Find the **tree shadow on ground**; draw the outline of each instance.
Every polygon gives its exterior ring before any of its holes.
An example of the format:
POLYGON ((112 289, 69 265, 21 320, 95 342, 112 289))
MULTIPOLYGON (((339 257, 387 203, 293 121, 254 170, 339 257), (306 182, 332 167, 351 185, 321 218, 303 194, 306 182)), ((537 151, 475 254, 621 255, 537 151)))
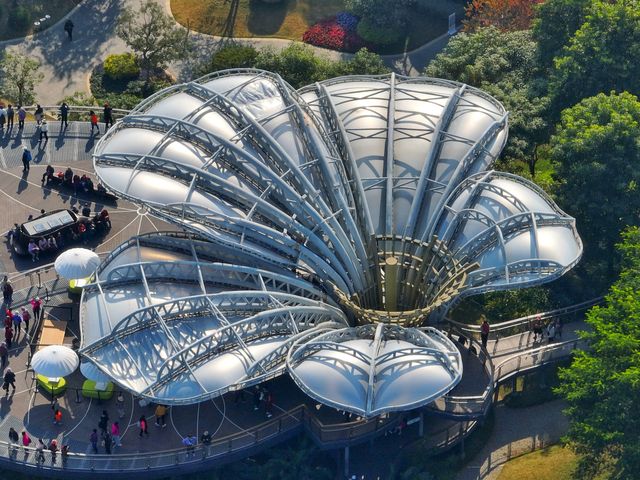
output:
POLYGON ((75 25, 74 32, 74 39, 71 43, 61 27, 48 30, 34 37, 31 47, 40 49, 46 62, 56 67, 56 76, 60 79, 68 78, 70 74, 75 73, 80 69, 86 69, 87 65, 97 64, 100 58, 96 58, 105 50, 105 43, 112 35, 115 29, 118 17, 122 10, 122 2, 115 0, 106 0, 101 2, 83 2, 78 8, 73 17, 75 25))
POLYGON ((247 27, 251 33, 259 36, 264 35, 273 35, 279 31, 286 17, 290 4, 295 4, 295 1, 287 0, 273 4, 265 3, 260 0, 250 0, 247 27))

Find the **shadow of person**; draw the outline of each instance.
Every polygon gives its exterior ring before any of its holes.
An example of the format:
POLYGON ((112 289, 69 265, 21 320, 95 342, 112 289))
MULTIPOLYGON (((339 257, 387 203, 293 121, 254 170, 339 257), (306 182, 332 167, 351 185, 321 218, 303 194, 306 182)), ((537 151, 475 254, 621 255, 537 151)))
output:
POLYGON ((18 195, 28 188, 28 183, 27 179, 29 172, 30 171, 23 171, 22 174, 18 187, 16 192, 18 195))
POLYGON ((38 146, 38 150, 36 154, 33 159, 33 163, 35 164, 39 164, 43 161, 46 151, 44 148, 46 146, 46 142, 43 143, 45 144, 39 143, 38 146))
POLYGON ((18 129, 18 130, 15 137, 14 138, 14 142, 11 146, 12 149, 17 148, 22 145, 22 135, 23 131, 22 129, 18 129))
POLYGON ((257 35, 271 35, 278 32, 283 23, 287 13, 290 3, 295 3, 290 0, 282 1, 278 3, 266 3, 261 0, 250 0, 249 7, 249 15, 247 21, 247 27, 250 32, 257 35))
POLYGON ((57 137, 56 136, 56 141, 54 145, 55 146, 56 150, 59 150, 65 145, 64 130, 61 129, 57 137))
POLYGON ((0 139, 0 147, 4 148, 8 146, 11 138, 11 133, 9 129, 6 129, 4 133, 0 139))
POLYGON ((88 153, 92 150, 95 144, 95 139, 94 135, 91 135, 88 139, 86 144, 85 147, 85 152, 88 153))

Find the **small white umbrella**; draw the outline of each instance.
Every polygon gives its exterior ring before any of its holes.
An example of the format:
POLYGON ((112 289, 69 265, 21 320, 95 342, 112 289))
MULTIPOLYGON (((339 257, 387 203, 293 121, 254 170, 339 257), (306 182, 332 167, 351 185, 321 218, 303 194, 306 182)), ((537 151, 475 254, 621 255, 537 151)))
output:
POLYGON ((72 373, 78 368, 79 362, 79 358, 75 351, 65 346, 57 345, 51 345, 45 347, 32 356, 31 365, 32 369, 38 374, 51 379, 55 379, 66 376, 72 373))
POLYGON ((107 385, 111 380, 111 378, 100 370, 94 363, 87 361, 83 361, 80 366, 80 370, 83 376, 88 379, 95 382, 95 388, 98 390, 105 390, 107 385))
POLYGON ((56 258, 54 266, 57 273, 66 278, 71 280, 87 278, 92 275, 100 264, 100 258, 96 253, 90 250, 81 248, 74 248, 65 251, 56 258))

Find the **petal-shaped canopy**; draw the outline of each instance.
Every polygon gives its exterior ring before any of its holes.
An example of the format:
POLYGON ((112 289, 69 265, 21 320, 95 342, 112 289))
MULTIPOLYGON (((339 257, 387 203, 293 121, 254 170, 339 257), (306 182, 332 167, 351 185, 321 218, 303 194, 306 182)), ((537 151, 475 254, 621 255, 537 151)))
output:
POLYGON ((537 284, 559 277, 577 262, 583 249, 573 221, 534 184, 516 176, 490 170, 506 142, 508 116, 501 104, 480 90, 451 81, 395 76, 336 78, 295 91, 277 75, 255 69, 220 72, 158 92, 117 123, 96 145, 93 165, 102 182, 116 194, 147 207, 155 215, 180 226, 185 233, 147 235, 129 240, 101 264, 96 283, 84 291, 82 353, 98 366, 110 366, 115 381, 139 395, 167 403, 189 403, 253 384, 285 370, 285 357, 294 344, 288 367, 299 385, 315 397, 366 416, 426 403, 445 393, 458 382, 463 368, 447 341, 434 334, 401 328, 421 325, 435 309, 445 309, 464 295, 537 284), (344 397, 327 393, 323 378, 344 373, 343 364, 355 372, 358 361, 368 381, 344 397), (379 372, 386 354, 378 348, 410 353, 389 378, 379 372), (316 347, 334 335, 353 343, 332 353, 316 347), (373 323, 396 324, 395 328, 346 327, 373 323), (406 391, 418 376, 426 380, 412 395, 406 391), (315 356, 340 356, 319 366, 315 356), (426 337, 439 344, 426 352, 426 337))

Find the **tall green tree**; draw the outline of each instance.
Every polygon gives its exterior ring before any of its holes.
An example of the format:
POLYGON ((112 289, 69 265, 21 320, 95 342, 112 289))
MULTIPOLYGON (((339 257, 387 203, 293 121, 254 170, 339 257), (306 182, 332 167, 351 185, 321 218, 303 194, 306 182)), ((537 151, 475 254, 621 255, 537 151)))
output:
POLYGON ((593 308, 587 315, 587 322, 592 330, 580 334, 588 343, 589 348, 585 351, 577 351, 570 367, 560 371, 560 386, 557 391, 567 399, 570 424, 567 439, 575 450, 581 454, 579 478, 593 478, 604 465, 613 470, 609 478, 624 480, 637 480, 640 476, 640 365, 640 230, 636 227, 624 233, 622 244, 618 246, 622 256, 622 270, 619 278, 606 297, 606 305, 593 308))
POLYGON ((281 76, 295 88, 299 88, 314 82, 323 80, 331 76, 331 62, 323 58, 316 56, 313 50, 310 46, 299 43, 292 43, 287 47, 279 52, 272 50, 264 50, 260 52, 255 62, 254 67, 276 73, 281 76))
POLYGON ((628 91, 635 94, 640 94, 640 21, 640 5, 639 1, 613 0, 611 1, 595 1, 582 25, 571 39, 569 44, 555 60, 555 66, 550 84, 555 110, 559 111, 578 102, 582 98, 590 97, 602 92, 607 93, 613 90, 617 92, 628 91))
POLYGON ((536 147, 548 139, 549 127, 545 119, 545 110, 547 106, 547 99, 544 94, 546 85, 538 67, 537 46, 533 40, 530 31, 502 32, 494 27, 480 29, 474 33, 462 33, 452 38, 443 52, 439 54, 426 68, 425 74, 429 76, 452 79, 480 88, 495 96, 509 112, 510 134, 504 157, 502 168, 520 173, 518 165, 514 164, 514 160, 525 162, 528 166, 531 175, 535 175, 536 147))
POLYGON ((152 0, 146 0, 137 11, 130 8, 125 8, 118 19, 117 33, 135 53, 144 76, 148 80, 157 69, 165 68, 171 62, 179 59, 188 54, 190 43, 187 31, 177 27, 174 19, 169 16, 158 3, 152 0))
POLYGON ((640 103, 636 97, 628 93, 617 94, 613 93, 609 95, 601 94, 584 100, 575 106, 562 112, 562 119, 551 142, 551 157, 556 169, 557 197, 562 207, 576 217, 578 229, 585 244, 585 256, 587 260, 602 261, 606 270, 592 273, 593 281, 597 281, 599 277, 614 275, 615 260, 614 247, 620 232, 628 225, 637 225, 640 218, 640 103))
POLYGON ((384 63, 380 55, 370 51, 366 48, 362 48, 348 61, 335 62, 333 76, 346 75, 375 75, 386 74, 390 72, 389 68, 384 63))
POLYGON ((384 44, 388 44, 393 43, 401 37, 403 31, 403 27, 407 24, 409 16, 415 4, 415 0, 394 0, 392 4, 387 0, 346 0, 345 3, 346 8, 361 17, 358 27, 358 32, 362 38, 373 43, 384 44))
POLYGON ((30 104, 34 102, 35 94, 35 88, 44 78, 43 74, 39 71, 40 63, 36 60, 26 56, 8 51, 5 51, 0 61, 0 90, 4 96, 20 105, 30 104))
POLYGON ((551 65, 554 59, 569 42, 575 33, 585 21, 588 10, 594 0, 546 0, 537 6, 533 27, 533 35, 538 44, 540 61, 546 65, 551 65))

